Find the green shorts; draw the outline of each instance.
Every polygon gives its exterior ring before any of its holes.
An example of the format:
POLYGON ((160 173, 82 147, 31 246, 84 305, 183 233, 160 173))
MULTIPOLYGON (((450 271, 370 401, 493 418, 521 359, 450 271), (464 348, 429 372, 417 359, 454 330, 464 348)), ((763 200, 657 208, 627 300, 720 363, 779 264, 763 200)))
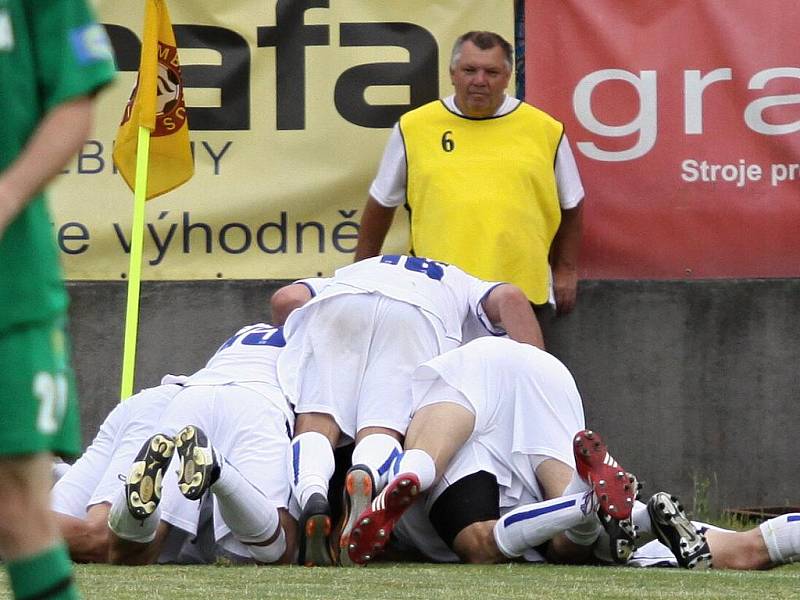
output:
POLYGON ((64 318, 48 322, 37 323, 15 328, 0 334, 0 364, 2 368, 0 379, 0 455, 19 455, 51 451, 58 455, 72 456, 79 455, 81 448, 79 418, 73 371, 70 366, 69 347, 64 318))

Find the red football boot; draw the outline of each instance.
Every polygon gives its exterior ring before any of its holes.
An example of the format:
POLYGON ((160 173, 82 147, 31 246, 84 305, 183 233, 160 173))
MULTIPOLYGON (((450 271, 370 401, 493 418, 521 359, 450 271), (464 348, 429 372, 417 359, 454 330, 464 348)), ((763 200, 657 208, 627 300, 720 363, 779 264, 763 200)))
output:
POLYGON ((621 467, 608 452, 607 447, 600 435, 590 430, 584 430, 577 433, 574 439, 574 452, 578 475, 591 486, 598 500, 600 509, 615 520, 624 520, 630 518, 638 490, 638 484, 636 478, 621 467))
POLYGON ((420 485, 418 477, 411 473, 402 473, 395 477, 373 501, 371 505, 361 513, 349 536, 348 555, 353 562, 359 564, 365 564, 381 553, 388 542, 393 528, 402 515, 411 505, 420 491, 420 485))

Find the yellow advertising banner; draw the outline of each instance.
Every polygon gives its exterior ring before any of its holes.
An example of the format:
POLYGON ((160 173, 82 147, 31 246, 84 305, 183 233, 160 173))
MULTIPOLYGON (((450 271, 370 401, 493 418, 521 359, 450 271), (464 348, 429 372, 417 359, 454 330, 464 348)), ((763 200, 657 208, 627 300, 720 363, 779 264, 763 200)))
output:
MULTIPOLYGON (((239 0, 225 4, 212 0, 173 0, 169 5, 182 70, 196 175, 181 187, 147 203, 142 278, 152 280, 231 279, 286 279, 331 274, 334 269, 352 261, 360 216, 392 125, 403 112, 452 92, 448 69, 451 45, 458 35, 472 29, 492 29, 512 41, 514 33, 513 0, 239 0)), ((127 277, 134 197, 112 164, 113 141, 138 70, 145 2, 98 0, 94 5, 112 40, 120 73, 117 82, 99 98, 94 133, 52 188, 54 224, 68 280, 107 280, 127 277)), ((399 210, 384 250, 396 252, 406 250, 407 214, 399 210)))

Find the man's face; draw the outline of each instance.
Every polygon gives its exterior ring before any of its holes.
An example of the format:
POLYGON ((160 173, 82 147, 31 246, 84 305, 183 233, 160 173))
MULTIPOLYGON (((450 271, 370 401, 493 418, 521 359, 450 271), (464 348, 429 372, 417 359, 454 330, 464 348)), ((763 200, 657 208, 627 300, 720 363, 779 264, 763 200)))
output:
POLYGON ((465 115, 472 117, 487 117, 493 115, 502 102, 505 90, 508 85, 511 73, 506 63, 502 48, 498 46, 485 50, 479 48, 469 40, 462 45, 460 57, 451 71, 451 80, 455 89, 456 104, 465 115))

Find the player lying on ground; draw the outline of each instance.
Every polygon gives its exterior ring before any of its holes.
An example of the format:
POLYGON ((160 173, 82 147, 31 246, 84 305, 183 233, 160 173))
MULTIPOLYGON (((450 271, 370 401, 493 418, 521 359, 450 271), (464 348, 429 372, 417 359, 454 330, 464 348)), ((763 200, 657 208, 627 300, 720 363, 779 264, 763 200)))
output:
MULTIPOLYGON (((301 521, 300 563, 311 565, 330 565, 333 561, 330 551, 331 516, 327 498, 329 481, 334 468, 334 448, 344 442, 356 441, 352 460, 370 473, 372 489, 380 490, 385 483, 388 464, 401 449, 400 441, 408 425, 412 402, 410 382, 413 370, 419 364, 461 343, 465 321, 483 324, 483 329, 532 344, 541 344, 541 331, 526 297, 516 286, 476 279, 456 267, 419 257, 388 255, 362 261, 338 270, 327 286, 313 298, 305 286, 296 287, 307 302, 290 313, 284 326, 288 345, 278 361, 279 381, 297 413, 297 424, 292 446, 292 490, 303 510, 301 521)), ((364 479, 346 485, 364 484, 364 479)))
POLYGON ((182 389, 181 385, 168 381, 180 381, 179 377, 168 375, 162 381, 162 385, 144 390, 116 405, 103 422, 91 444, 76 462, 68 468, 55 484, 51 493, 51 505, 73 561, 80 562, 108 562, 108 509, 120 490, 121 484, 142 444, 154 433, 154 428, 164 409, 175 394, 182 389))
MULTIPOLYGON (((285 459, 294 417, 277 385, 274 363, 284 344, 281 330, 263 323, 243 328, 219 349, 205 367, 168 391, 174 397, 161 401, 161 387, 137 396, 142 406, 134 414, 144 415, 147 424, 138 428, 136 435, 123 423, 124 434, 113 437, 118 441, 136 440, 138 444, 103 444, 102 453, 96 442, 57 484, 54 493, 54 509, 72 517, 71 525, 78 526, 81 520, 99 530, 87 559, 100 559, 109 554, 112 562, 139 564, 156 561, 209 562, 221 555, 234 559, 269 563, 294 557, 296 522, 288 512, 289 486, 285 459), (203 525, 213 522, 214 526, 205 543, 194 543, 189 554, 175 542, 176 531, 202 542, 203 525), (109 464, 99 484, 79 476, 102 462, 104 456, 109 464), (107 513, 111 536, 110 548, 103 552, 101 517, 107 513), (83 497, 66 510, 64 496, 78 489, 83 497), (168 467, 175 452, 180 458, 180 476, 168 467), (207 510, 198 510, 195 500, 208 496, 207 510), (128 473, 125 485, 118 478, 120 473, 128 473), (209 438, 222 453, 212 450, 209 438)), ((125 404, 111 413, 126 413, 125 404)))
MULTIPOLYGON (((603 523, 619 539, 632 537, 629 520, 637 489, 635 478, 619 467, 607 453, 603 442, 587 432, 578 437, 583 450, 576 465, 573 455, 574 438, 585 426, 581 399, 571 374, 556 358, 537 348, 502 338, 480 338, 421 365, 413 374, 414 411, 403 454, 392 464, 393 480, 355 520, 347 547, 350 558, 357 563, 369 562, 383 549, 396 522, 421 492, 426 492, 426 509, 436 530, 455 556, 464 562, 493 563, 519 557, 549 539, 548 559, 564 562, 583 562, 589 558, 603 523), (535 521, 525 507, 541 501, 548 506, 535 521), (548 527, 550 514, 557 512, 564 526, 548 527), (530 530, 536 530, 541 542, 529 544, 530 530), (501 521, 500 512, 514 510, 501 521)), ((351 505, 364 504, 364 498, 352 498, 351 505)))
POLYGON ((762 570, 797 561, 800 557, 800 513, 791 513, 772 518, 747 531, 730 531, 705 523, 689 520, 677 497, 666 492, 658 492, 651 497, 646 505, 637 502, 632 515, 632 522, 636 529, 638 543, 655 537, 658 541, 647 543, 633 555, 632 563, 646 566, 652 564, 678 566, 685 568, 710 567, 721 569, 750 570, 762 570))
POLYGON ((396 522, 394 539, 436 561, 497 562, 520 559, 576 562, 598 558, 619 563, 630 561, 638 566, 672 564, 690 568, 711 566, 736 569, 762 569, 796 559, 800 550, 800 515, 783 515, 747 532, 732 532, 690 522, 675 498, 660 491, 645 504, 638 502, 630 509, 632 479, 615 464, 598 435, 582 432, 573 438, 567 431, 583 423, 580 399, 571 376, 556 359, 537 350, 502 339, 482 339, 434 359, 414 372, 414 392, 420 403, 407 433, 406 451, 392 468, 395 478, 356 521, 348 549, 354 562, 367 562, 383 549, 396 522), (578 466, 562 493, 547 482, 565 463, 578 466), (633 530, 661 539, 635 550, 633 530), (575 446, 575 460, 565 459, 570 438, 575 446), (464 441, 454 455, 447 441, 464 441), (413 502, 419 492, 427 490, 423 502, 413 502), (592 484, 594 493, 587 493, 581 481, 592 484))

